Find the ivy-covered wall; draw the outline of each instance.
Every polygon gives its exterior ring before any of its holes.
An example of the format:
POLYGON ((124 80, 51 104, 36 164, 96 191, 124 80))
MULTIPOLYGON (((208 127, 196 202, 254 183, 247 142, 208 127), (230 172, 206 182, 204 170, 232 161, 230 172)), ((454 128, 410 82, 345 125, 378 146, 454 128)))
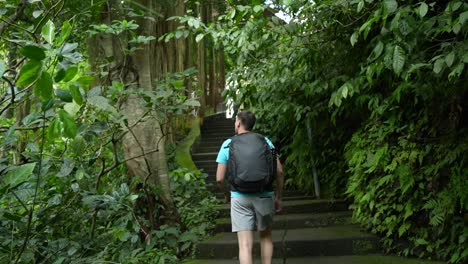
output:
POLYGON ((386 250, 400 254, 447 260, 452 263, 463 263, 468 257, 467 239, 468 181, 467 173, 468 153, 467 71, 468 55, 467 32, 468 4, 462 1, 397 1, 393 0, 319 1, 297 1, 278 2, 275 7, 290 15, 291 21, 283 21, 278 18, 265 15, 264 6, 233 6, 221 24, 211 26, 206 31, 225 46, 231 62, 230 82, 237 90, 227 91, 227 95, 255 111, 259 119, 257 129, 271 137, 280 147, 289 185, 313 192, 312 172, 315 165, 325 195, 346 196, 353 205, 355 220, 382 237, 386 250))

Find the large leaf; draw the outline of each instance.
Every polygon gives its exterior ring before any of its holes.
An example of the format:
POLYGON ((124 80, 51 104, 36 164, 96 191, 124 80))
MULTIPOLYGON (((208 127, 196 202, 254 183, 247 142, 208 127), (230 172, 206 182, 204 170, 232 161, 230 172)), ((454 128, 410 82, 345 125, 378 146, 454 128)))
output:
POLYGON ((468 21, 468 11, 464 11, 466 12, 461 13, 459 17, 459 22, 462 26, 464 24, 467 19, 468 21))
POLYGON ((63 79, 61 80, 64 82, 68 82, 72 80, 76 75, 78 71, 78 67, 76 66, 71 66, 65 71, 65 75, 63 79))
POLYGON ((21 48, 20 53, 24 56, 30 59, 37 60, 39 61, 44 59, 46 56, 44 50, 45 49, 39 48, 41 47, 30 45, 28 45, 21 48))
POLYGON ((60 50, 60 54, 63 55, 68 55, 72 54, 74 50, 78 47, 78 43, 65 43, 61 49, 60 50))
POLYGON ((405 55, 404 51, 399 45, 395 46, 393 54, 393 68, 394 72, 398 75, 400 74, 404 66, 405 62, 405 55))
POLYGON ((54 39, 55 35, 55 26, 51 20, 48 20, 46 24, 42 27, 41 34, 44 39, 50 44, 53 44, 54 39))
POLYGON ((6 66, 4 62, 2 61, 0 61, 0 77, 3 76, 4 73, 6 69, 6 66))
POLYGON ((200 107, 200 102, 198 100, 194 99, 189 99, 185 101, 184 104, 184 105, 192 107, 200 107))
POLYGON ((72 27, 69 21, 68 20, 64 22, 62 26, 60 35, 57 39, 56 41, 57 46, 61 46, 66 40, 70 34, 72 30, 72 27))
POLYGON ((88 98, 88 103, 94 106, 99 109, 103 110, 107 112, 116 112, 115 108, 110 105, 108 99, 105 98, 101 96, 93 96, 88 98))
POLYGON ((387 12, 387 14, 391 14, 397 10, 398 6, 398 4, 396 0, 386 0, 384 1, 385 9, 387 12))
POLYGON ((84 76, 80 76, 76 81, 77 82, 81 85, 85 87, 82 88, 88 88, 87 86, 91 85, 94 81, 94 77, 89 75, 82 75, 84 76))
POLYGON ((60 110, 59 112, 59 116, 62 123, 63 123, 64 133, 65 137, 73 139, 76 136, 77 132, 77 127, 74 119, 64 110, 60 110))
POLYGON ((55 89, 55 93, 62 101, 67 102, 72 102, 73 100, 73 98, 70 92, 66 90, 60 89, 55 89))
POLYGON ((36 95, 39 95, 43 100, 47 100, 51 98, 53 94, 53 81, 51 75, 47 72, 43 71, 45 72, 42 72, 41 76, 38 80, 35 86, 35 91, 36 95))
POLYGON ((439 74, 441 72, 445 65, 445 60, 442 58, 440 58, 436 60, 433 67, 433 71, 437 74, 439 74))
POLYGON ((63 69, 59 69, 56 73, 54 79, 55 82, 60 82, 65 76, 66 71, 63 69))
POLYGON ((83 97, 78 86, 74 85, 71 85, 69 88, 71 95, 73 99, 78 105, 82 105, 83 103, 83 97))
POLYGON ((71 103, 66 103, 64 106, 64 110, 68 113, 73 117, 75 117, 78 112, 79 112, 80 108, 80 107, 77 103, 73 102, 71 103))
POLYGON ((454 52, 450 52, 445 58, 445 61, 448 67, 451 67, 453 64, 455 58, 455 54, 454 52))
POLYGON ((42 10, 35 10, 32 14, 34 18, 38 18, 41 14, 43 14, 44 11, 42 10))
POLYGON ((354 32, 351 36, 350 38, 350 42, 353 47, 356 43, 357 43, 359 35, 359 33, 358 32, 354 32))
POLYGON ((20 71, 20 76, 17 82, 17 86, 25 87, 33 83, 39 76, 41 72, 42 64, 40 61, 34 60, 30 60, 24 65, 23 66, 20 71))
POLYGON ((62 127, 62 124, 58 118, 54 118, 49 125, 48 130, 48 138, 50 139, 54 139, 58 137, 60 135, 62 127))
POLYGON ((370 61, 372 61, 378 58, 382 53, 384 49, 384 45, 380 40, 374 48, 368 59, 370 61))
POLYGON ((73 159, 68 158, 64 158, 63 161, 60 171, 57 175, 59 177, 64 177, 70 175, 70 174, 73 170, 75 166, 75 163, 73 159))
POLYGON ((419 16, 422 18, 423 17, 427 14, 428 10, 428 5, 426 3, 422 2, 421 3, 418 9, 419 16))
POLYGON ((204 37, 204 34, 199 34, 195 37, 197 38, 195 39, 198 44, 204 37))
POLYGON ((10 188, 14 188, 19 185, 27 181, 28 177, 31 176, 35 167, 36 163, 28 163, 30 164, 25 164, 17 167, 9 171, 5 176, 1 178, 4 184, 9 186, 10 188))

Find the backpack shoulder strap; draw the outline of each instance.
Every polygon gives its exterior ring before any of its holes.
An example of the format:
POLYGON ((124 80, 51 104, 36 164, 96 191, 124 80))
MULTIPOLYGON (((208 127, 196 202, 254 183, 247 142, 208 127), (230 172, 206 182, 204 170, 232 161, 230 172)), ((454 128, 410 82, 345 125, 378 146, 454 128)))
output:
POLYGON ((229 148, 231 144, 233 139, 235 136, 232 137, 228 139, 232 140, 227 144, 225 144, 227 145, 223 147, 226 149, 228 149, 229 148))
POLYGON ((273 146, 273 149, 271 146, 268 141, 270 140, 265 136, 261 134, 256 133, 257 135, 262 137, 269 148, 273 151, 275 151, 276 148, 273 146))

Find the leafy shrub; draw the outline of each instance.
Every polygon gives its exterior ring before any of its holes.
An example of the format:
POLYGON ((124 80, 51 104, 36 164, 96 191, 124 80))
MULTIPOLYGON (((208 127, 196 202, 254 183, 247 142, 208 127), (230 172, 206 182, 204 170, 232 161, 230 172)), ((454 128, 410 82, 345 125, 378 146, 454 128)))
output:
POLYGON ((267 135, 280 147, 284 158, 287 184, 313 192, 312 167, 316 166, 322 184, 339 195, 344 188, 353 205, 356 221, 382 236, 385 248, 389 251, 404 255, 443 259, 455 263, 465 263, 468 256, 466 219, 468 178, 466 172, 467 157, 468 113, 466 81, 468 6, 464 1, 398 1, 394 0, 318 1, 293 0, 275 6, 291 16, 291 21, 280 21, 277 17, 265 18, 259 11, 262 7, 232 7, 226 16, 221 17, 222 25, 210 26, 207 31, 217 38, 232 56, 231 86, 236 87, 226 93, 237 103, 254 110, 258 117, 258 129, 267 135))

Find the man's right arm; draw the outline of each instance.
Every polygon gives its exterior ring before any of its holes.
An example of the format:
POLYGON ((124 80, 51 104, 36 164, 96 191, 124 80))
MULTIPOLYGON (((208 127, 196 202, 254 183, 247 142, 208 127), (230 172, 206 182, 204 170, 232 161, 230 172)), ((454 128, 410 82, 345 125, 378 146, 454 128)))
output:
POLYGON ((277 164, 276 183, 276 191, 275 206, 276 212, 281 212, 282 210, 282 196, 283 192, 284 182, 283 167, 278 157, 277 160, 277 164))
POLYGON ((225 196, 226 202, 229 203, 230 201, 230 195, 228 191, 226 190, 225 186, 224 181, 226 170, 226 164, 220 163, 218 163, 216 175, 216 179, 217 185, 218 187, 225 196))
POLYGON ((225 180, 225 175, 227 170, 228 154, 228 149, 227 147, 230 141, 229 139, 225 141, 224 141, 217 156, 216 161, 218 164, 216 174, 216 179, 217 185, 218 187, 225 196, 226 200, 226 202, 230 203, 230 194, 226 188, 226 186, 224 182, 225 180))

